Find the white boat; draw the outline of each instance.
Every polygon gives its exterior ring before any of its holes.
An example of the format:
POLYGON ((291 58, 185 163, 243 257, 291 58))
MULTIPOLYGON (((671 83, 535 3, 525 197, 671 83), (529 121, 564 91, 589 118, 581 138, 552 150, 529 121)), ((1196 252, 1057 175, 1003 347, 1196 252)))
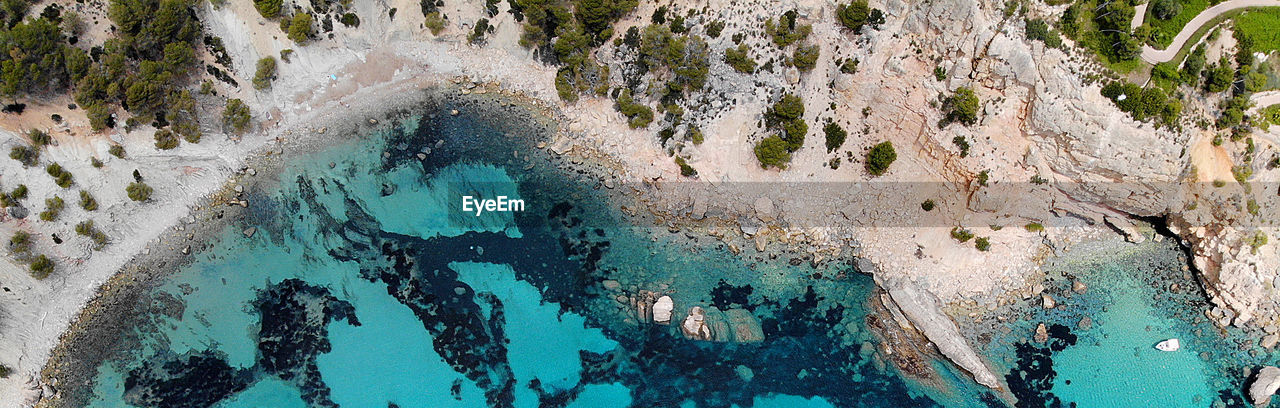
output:
POLYGON ((1180 348, 1180 342, 1177 338, 1172 338, 1160 342, 1154 347, 1159 350, 1169 352, 1178 351, 1180 348))

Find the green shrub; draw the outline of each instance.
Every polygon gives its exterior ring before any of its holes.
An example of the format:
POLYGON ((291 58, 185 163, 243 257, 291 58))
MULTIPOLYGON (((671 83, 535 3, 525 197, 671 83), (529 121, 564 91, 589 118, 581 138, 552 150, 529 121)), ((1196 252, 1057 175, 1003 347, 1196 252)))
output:
POLYGON ((133 182, 126 187, 126 191, 128 196, 132 201, 141 202, 149 200, 149 199, 153 192, 153 188, 142 182, 133 182))
POLYGON ((1064 45, 1059 34, 1050 29, 1048 24, 1044 20, 1038 19, 1026 19, 1026 35, 1028 39, 1040 41, 1050 48, 1060 48, 1064 45))
POLYGON ((269 88, 272 82, 276 77, 277 65, 276 60, 272 57, 268 56, 261 59, 257 62, 256 67, 255 75, 252 82, 255 89, 263 90, 269 88))
POLYGON ((8 367, 2 364, 0 364, 0 378, 5 378, 9 377, 12 372, 12 370, 8 367))
POLYGON ((890 141, 886 141, 873 146, 867 154, 866 161, 866 168, 869 173, 874 176, 879 176, 885 173, 891 164, 895 161, 897 157, 895 150, 890 141))
POLYGON ((862 27, 868 23, 871 18, 872 11, 869 6, 867 0, 854 0, 849 4, 838 4, 836 10, 836 15, 837 19, 840 24, 856 33, 860 31, 862 27))
POLYGON ((706 25, 706 33, 708 37, 713 38, 718 38, 721 34, 726 25, 723 21, 716 20, 711 22, 706 25))
POLYGON ((10 239, 8 244, 9 250, 16 254, 26 254, 30 251, 32 243, 31 238, 29 233, 24 231, 17 231, 10 239))
POLYGON ((858 68, 859 61, 856 59, 846 59, 841 65, 840 70, 842 73, 851 75, 856 73, 858 68))
POLYGON ((921 203, 921 209, 925 211, 931 211, 936 207, 935 202, 931 199, 926 199, 925 201, 921 203))
POLYGON ((474 25, 472 32, 468 36, 468 41, 473 44, 484 44, 484 37, 490 28, 489 20, 485 18, 480 18, 474 25))
POLYGON ((975 240, 975 248, 981 251, 985 252, 990 250, 990 243, 988 237, 977 237, 975 240))
POLYGON ((255 7, 262 17, 269 19, 278 18, 281 12, 282 0, 254 0, 254 5, 255 7))
POLYGON ((946 77, 947 72, 946 69, 941 66, 935 66, 933 73, 934 73, 935 79, 941 82, 946 80, 947 76, 946 77))
POLYGON ((791 158, 791 154, 788 148, 787 142, 777 135, 771 135, 760 141, 754 148, 754 152, 762 168, 777 167, 775 168, 784 169, 791 158))
POLYGON ((352 28, 358 28, 360 24, 360 21, 357 15, 349 12, 344 14, 340 17, 340 21, 344 26, 352 28))
MULTIPOLYGON (((292 18, 289 24, 287 36, 291 40, 299 44, 304 44, 310 40, 313 33, 313 19, 310 14, 303 12, 298 12, 292 18)), ((271 64, 274 65, 274 59, 271 64)))
POLYGON ((951 231, 951 237, 955 239, 960 242, 966 242, 974 237, 973 233, 966 229, 958 227, 954 227, 951 231))
POLYGON ((746 44, 741 44, 736 48, 726 48, 725 53, 724 62, 739 72, 746 73, 750 73, 754 72, 757 66, 756 62, 750 57, 749 49, 746 44))
POLYGON ((654 118, 653 110, 648 106, 644 104, 635 102, 631 95, 630 89, 623 89, 619 94, 616 100, 618 109, 621 113, 629 119, 628 123, 631 128, 643 128, 648 126, 654 118))
POLYGON ((98 250, 102 248, 106 245, 107 241, 106 235, 94 226, 93 220, 86 220, 76 225, 75 230, 78 235, 87 237, 93 240, 94 245, 93 249, 98 250))
POLYGON ((681 175, 688 177, 696 176, 699 173, 691 166, 690 166, 684 158, 677 155, 674 160, 681 170, 681 175))
POLYGON ((1045 229, 1043 225, 1035 222, 1032 222, 1025 225, 1024 227, 1027 231, 1032 232, 1043 232, 1045 229))
POLYGON ((46 200, 46 210, 39 214, 39 218, 44 221, 49 222, 55 221, 59 216, 61 211, 64 209, 65 205, 64 201, 60 197, 56 196, 46 200))
POLYGON ((46 171, 50 176, 54 178, 55 184, 63 188, 68 188, 73 184, 72 175, 55 162, 45 167, 46 171))
POLYGON ((791 44, 804 40, 812 31, 812 25, 801 25, 797 23, 798 13, 794 10, 786 12, 778 18, 776 23, 772 20, 766 20, 766 24, 765 28, 766 34, 772 38, 774 43, 780 48, 784 48, 791 44))
POLYGON ((179 142, 178 137, 170 129, 161 129, 154 132, 155 147, 160 150, 169 150, 179 147, 179 142))
POLYGON ((95 198, 87 191, 81 190, 80 193, 80 204, 83 209, 87 211, 94 211, 98 209, 98 204, 95 198))
POLYGON ((955 146, 960 149, 960 157, 964 158, 968 156, 971 147, 967 140, 964 136, 955 136, 952 141, 955 146))
POLYGON ((45 255, 41 254, 36 257, 29 266, 30 275, 39 280, 47 278, 54 270, 55 265, 53 261, 45 255))
POLYGON ((94 102, 85 106, 86 115, 89 120, 91 128, 96 132, 105 130, 110 116, 110 111, 106 106, 99 102, 94 102))
POLYGON ((224 125, 230 127, 234 133, 240 134, 248 129, 251 119, 249 107, 241 99, 228 99, 222 115, 224 125))
POLYGON ((837 124, 833 122, 828 122, 823 129, 825 136, 826 148, 828 153, 832 152, 840 148, 847 138, 847 132, 837 124))
POLYGON ((1268 243, 1268 238, 1267 234, 1262 231, 1256 231, 1252 237, 1246 238, 1247 242, 1251 248, 1252 253, 1256 254, 1257 250, 1268 243))
POLYGON ((9 156, 12 159, 21 163, 24 167, 28 167, 36 165, 38 161, 40 153, 39 150, 33 147, 25 146, 12 146, 9 156))
POLYGON ((807 72, 813 69, 816 65, 817 60, 819 56, 820 49, 818 45, 811 45, 797 47, 793 55, 793 64, 800 72, 807 72))
POLYGON ((28 188, 23 184, 19 184, 8 196, 15 200, 20 200, 25 199, 28 195, 28 188))
POLYGON ((125 150, 122 145, 113 145, 109 148, 108 153, 118 158, 125 158, 125 150))
POLYGON ((989 170, 981 170, 976 177, 976 180, 979 186, 985 187, 988 186, 988 182, 989 180, 990 174, 989 170))
POLYGON ((943 111, 946 113, 942 123, 943 126, 952 122, 959 122, 965 125, 971 125, 975 124, 977 120, 977 116, 980 106, 980 102, 975 93, 970 88, 962 87, 956 90, 955 94, 947 98, 944 104, 943 111))
POLYGON ((429 29, 432 34, 437 36, 444 30, 446 21, 441 13, 436 12, 426 14, 424 23, 425 27, 429 29))
POLYGON ((699 127, 690 126, 687 130, 687 137, 690 141, 696 145, 701 145, 704 141, 704 135, 699 127))
POLYGON ((36 146, 46 146, 52 143, 52 139, 50 135, 43 131, 36 129, 31 129, 27 134, 32 143, 36 146))

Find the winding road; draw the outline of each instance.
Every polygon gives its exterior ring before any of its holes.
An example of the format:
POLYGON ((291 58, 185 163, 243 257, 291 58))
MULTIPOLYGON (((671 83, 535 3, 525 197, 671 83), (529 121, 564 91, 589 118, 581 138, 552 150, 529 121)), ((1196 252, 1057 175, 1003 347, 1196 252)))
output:
POLYGON ((1176 36, 1171 44, 1165 50, 1158 50, 1148 46, 1143 47, 1141 57, 1145 62, 1156 64, 1172 60, 1178 53, 1201 27, 1224 13, 1243 8, 1258 7, 1280 7, 1280 0, 1230 0, 1211 7, 1203 11, 1190 20, 1176 36))

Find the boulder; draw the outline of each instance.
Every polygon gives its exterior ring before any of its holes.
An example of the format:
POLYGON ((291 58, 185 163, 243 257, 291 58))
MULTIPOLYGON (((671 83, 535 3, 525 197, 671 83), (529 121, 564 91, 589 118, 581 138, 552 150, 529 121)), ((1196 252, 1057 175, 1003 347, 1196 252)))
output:
POLYGON ((1057 304, 1053 297, 1047 294, 1042 294, 1042 298, 1043 308, 1047 309, 1051 309, 1055 308, 1057 304))
POLYGON ((674 304, 672 298, 664 295, 657 299, 653 306, 653 322, 661 324, 667 324, 671 321, 674 304))
POLYGON ((1249 387, 1249 396, 1255 406, 1265 406, 1269 404, 1271 397, 1280 387, 1280 368, 1272 366, 1265 366, 1259 373, 1254 381, 1249 387))
POLYGON ((1046 325, 1044 323, 1040 323, 1035 330, 1035 333, 1033 338, 1034 342, 1039 343, 1043 343, 1047 341, 1049 336, 1046 325))
POLYGON ((1081 281, 1077 279, 1078 280, 1073 280, 1072 287, 1072 291, 1078 294, 1085 294, 1087 290, 1087 285, 1081 281))
POLYGON ((712 340, 712 335, 710 330, 707 326, 705 320, 705 312, 700 306, 695 306, 690 309, 689 313, 681 325, 682 332, 686 338, 698 340, 712 340))

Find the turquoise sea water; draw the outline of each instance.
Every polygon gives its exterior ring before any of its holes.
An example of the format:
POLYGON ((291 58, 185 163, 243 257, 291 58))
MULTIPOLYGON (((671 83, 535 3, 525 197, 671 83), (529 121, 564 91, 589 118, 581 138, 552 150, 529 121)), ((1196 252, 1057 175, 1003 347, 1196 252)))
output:
MULTIPOLYGON (((100 365, 90 406, 99 407, 608 407, 837 407, 1000 406, 999 400, 941 362, 933 365, 952 382, 944 391, 926 389, 885 366, 864 323, 873 284, 844 261, 813 268, 749 253, 736 257, 715 240, 698 241, 629 222, 593 183, 561 169, 521 137, 520 125, 461 115, 429 115, 452 107, 437 106, 385 130, 291 161, 274 187, 251 192, 249 217, 224 231, 210 250, 200 251, 152 295, 149 323, 130 330, 138 345, 119 358, 100 365), (693 306, 745 311, 757 322, 764 341, 740 343, 685 340, 675 325, 640 324, 629 301, 617 297, 641 290, 671 294, 679 320, 693 306), (521 197, 529 204, 525 212, 475 215, 460 212, 460 195, 521 197), (433 148, 427 161, 413 157, 423 147, 433 148), (250 239, 240 231, 257 227, 250 239)), ((1155 398, 1165 406, 1205 406, 1233 381, 1217 381, 1221 369, 1204 363, 1194 352, 1214 345, 1188 344, 1192 350, 1175 356, 1157 356, 1145 343, 1189 329, 1186 318, 1167 314, 1146 293, 1123 289, 1119 279, 1095 287, 1075 311, 1089 313, 1099 322, 1094 330, 1071 330, 1076 344, 1039 354, 1013 347, 990 346, 987 353, 1012 373, 1036 371, 1015 361, 1024 356, 1048 358, 1057 374, 1020 394, 1029 402, 1058 398, 1084 406, 1128 406, 1155 398), (1157 375, 1165 370, 1178 370, 1179 376, 1157 375), (1121 381, 1117 369, 1133 374, 1121 381)), ((1065 323, 1071 316, 1043 316, 1065 323)))

